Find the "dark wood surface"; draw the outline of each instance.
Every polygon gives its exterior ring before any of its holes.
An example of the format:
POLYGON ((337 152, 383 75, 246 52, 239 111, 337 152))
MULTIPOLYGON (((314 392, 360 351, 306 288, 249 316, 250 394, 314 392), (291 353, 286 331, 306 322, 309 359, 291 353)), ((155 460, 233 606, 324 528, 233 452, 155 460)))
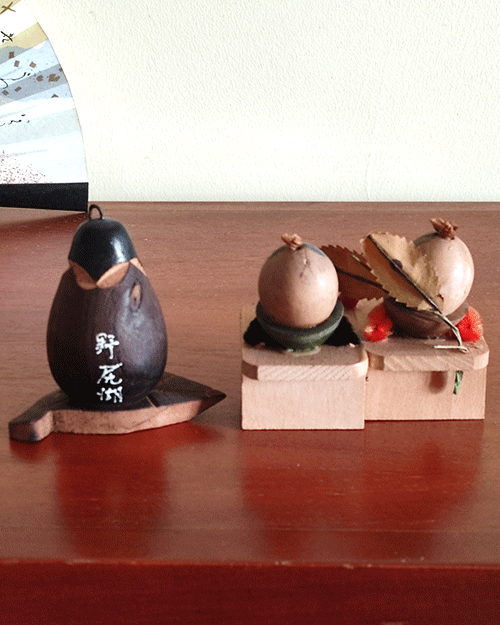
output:
POLYGON ((162 307, 170 340, 167 370, 226 392, 227 398, 192 421, 156 430, 116 436, 53 434, 35 445, 8 440, 8 422, 56 387, 47 364, 45 338, 49 309, 67 262, 72 236, 83 215, 33 210, 0 209, 0 623, 197 623, 348 624, 500 623, 500 402, 498 361, 500 289, 499 252, 500 204, 220 204, 102 203, 103 211, 126 225, 162 307), (388 231, 413 238, 431 229, 429 218, 442 215, 455 220, 475 259, 476 278, 469 300, 482 314, 490 351, 485 422, 426 422, 368 423, 362 432, 253 432, 240 429, 240 350, 239 317, 241 306, 256 301, 257 275, 267 255, 279 246, 282 232, 296 232, 314 245, 339 244, 358 248, 358 240, 370 231, 388 231))

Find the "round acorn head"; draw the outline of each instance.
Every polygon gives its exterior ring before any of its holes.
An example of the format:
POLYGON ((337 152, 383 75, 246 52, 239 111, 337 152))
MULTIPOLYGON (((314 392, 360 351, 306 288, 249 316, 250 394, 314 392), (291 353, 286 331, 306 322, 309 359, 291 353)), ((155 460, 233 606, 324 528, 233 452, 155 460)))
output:
POLYGON ((82 267, 96 282, 107 270, 118 264, 129 261, 137 256, 128 231, 122 223, 114 219, 104 218, 101 209, 96 205, 92 205, 89 209, 89 218, 79 226, 74 235, 68 258, 82 267), (94 207, 99 213, 99 218, 92 218, 91 214, 94 207))

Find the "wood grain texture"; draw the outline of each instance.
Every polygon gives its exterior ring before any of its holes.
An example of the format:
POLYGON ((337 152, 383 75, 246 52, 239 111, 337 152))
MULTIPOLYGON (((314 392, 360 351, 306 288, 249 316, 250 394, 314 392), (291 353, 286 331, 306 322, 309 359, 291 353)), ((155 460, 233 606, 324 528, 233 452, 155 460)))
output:
POLYGON ((483 369, 463 371, 458 392, 455 392, 455 381, 456 371, 393 371, 369 369, 366 386, 366 402, 365 419, 370 420, 466 420, 485 419, 485 406, 487 370, 483 369))
POLYGON ((242 428, 248 430, 354 430, 363 428, 365 421, 365 388, 364 377, 348 380, 259 381, 242 375, 242 428))
POLYGON ((12 209, 0 210, 0 528, 0 602, 4 623, 214 623, 388 623, 423 624, 500 622, 500 369, 498 365, 500 269, 498 259, 499 204, 284 204, 116 204, 102 204, 106 215, 124 222, 161 304, 169 332, 169 370, 226 392, 228 398, 189 422, 115 437, 53 434, 35 446, 8 439, 8 422, 55 386, 44 354, 48 313, 66 262, 73 232, 84 216, 12 209), (412 239, 429 230, 429 218, 443 215, 456 222, 475 259, 476 279, 468 300, 481 314, 490 351, 484 420, 441 422, 370 422, 360 431, 242 431, 240 416, 241 356, 240 309, 257 298, 257 273, 283 231, 297 231, 315 245, 340 244, 354 250, 369 231, 392 231, 412 239))

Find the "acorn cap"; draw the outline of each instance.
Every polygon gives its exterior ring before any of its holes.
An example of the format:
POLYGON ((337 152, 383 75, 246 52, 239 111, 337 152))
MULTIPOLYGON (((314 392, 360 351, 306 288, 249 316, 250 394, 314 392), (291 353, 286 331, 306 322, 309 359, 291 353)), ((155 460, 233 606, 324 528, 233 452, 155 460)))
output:
POLYGON ((117 264, 129 261, 137 256, 130 236, 124 225, 120 221, 102 217, 102 211, 94 205, 89 208, 89 218, 79 226, 74 235, 68 258, 80 266, 96 281, 108 270, 117 264), (97 208, 100 214, 99 218, 91 218, 91 212, 93 208, 97 208))

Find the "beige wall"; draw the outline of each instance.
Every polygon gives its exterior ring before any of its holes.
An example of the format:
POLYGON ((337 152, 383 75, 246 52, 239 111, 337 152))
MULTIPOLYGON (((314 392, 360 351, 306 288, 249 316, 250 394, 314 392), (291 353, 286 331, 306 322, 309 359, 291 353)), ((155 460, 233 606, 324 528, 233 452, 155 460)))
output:
POLYGON ((500 199, 500 9, 497 0, 108 0, 99 3, 77 0, 28 0, 28 4, 47 34, 68 77, 82 125, 86 148, 91 200, 496 200, 500 199))

